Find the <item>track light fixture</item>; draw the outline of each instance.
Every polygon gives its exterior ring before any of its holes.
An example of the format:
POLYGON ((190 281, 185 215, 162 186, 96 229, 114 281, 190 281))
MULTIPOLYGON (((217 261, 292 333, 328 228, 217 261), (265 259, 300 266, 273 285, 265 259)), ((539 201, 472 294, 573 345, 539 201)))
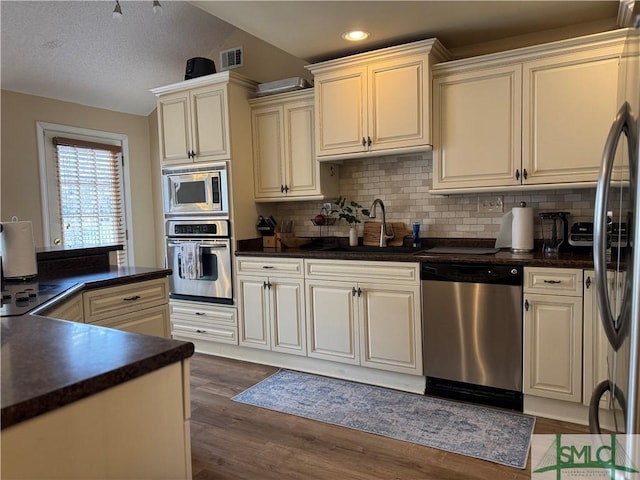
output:
MULTIPOLYGON (((117 20, 122 21, 123 15, 119 1, 120 0, 116 0, 116 4, 112 14, 112 17, 117 20)), ((162 15, 162 6, 158 0, 153 0, 152 5, 152 10, 154 15, 162 15)))
POLYGON ((112 15, 113 19, 115 19, 121 21, 123 16, 122 13, 121 6, 120 8, 119 0, 116 0, 116 5, 113 11, 112 15))

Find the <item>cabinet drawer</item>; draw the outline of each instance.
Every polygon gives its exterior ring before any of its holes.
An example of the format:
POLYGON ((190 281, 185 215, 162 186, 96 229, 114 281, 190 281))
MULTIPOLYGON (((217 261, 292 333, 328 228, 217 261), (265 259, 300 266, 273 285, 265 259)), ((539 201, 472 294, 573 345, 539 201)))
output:
POLYGON ((241 274, 262 275, 267 276, 274 275, 291 277, 302 278, 303 274, 303 259, 282 259, 262 257, 237 257, 237 272, 241 274))
POLYGON ((142 310, 127 314, 92 322, 93 325, 103 326, 113 328, 130 332, 169 338, 169 309, 167 304, 142 310))
POLYGON ((230 307, 223 307, 193 302, 175 302, 171 301, 171 318, 173 322, 180 320, 192 322, 221 324, 229 326, 237 327, 237 309, 230 307))
POLYGON ((321 278, 328 279, 332 278, 339 279, 359 281, 372 281, 379 280, 387 282, 407 282, 417 284, 419 283, 419 264, 417 263, 350 261, 342 260, 338 261, 322 260, 305 260, 306 278, 321 278))
POLYGON ((109 317, 118 316, 168 303, 168 278, 164 278, 88 291, 83 293, 84 313, 85 322, 92 323, 109 317))
POLYGON ((524 284, 524 291, 528 293, 554 294, 572 296, 582 296, 582 291, 583 271, 578 269, 561 269, 538 267, 526 267, 524 270, 525 275, 524 284))
POLYGON ((175 339, 199 339, 212 341, 229 344, 238 345, 238 331, 237 327, 222 324, 218 324, 211 322, 205 322, 189 321, 181 318, 172 321, 172 337, 175 339))

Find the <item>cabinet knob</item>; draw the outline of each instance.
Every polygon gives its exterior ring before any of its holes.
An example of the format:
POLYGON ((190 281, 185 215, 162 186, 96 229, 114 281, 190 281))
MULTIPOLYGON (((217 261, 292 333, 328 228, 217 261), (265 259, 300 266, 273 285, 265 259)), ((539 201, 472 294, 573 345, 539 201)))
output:
POLYGON ((362 290, 363 289, 359 288, 357 290, 358 297, 360 297, 362 294, 362 290))
POLYGON ((263 283, 263 289, 266 289, 267 287, 267 283, 265 280, 263 283))
POLYGON ((515 174, 515 179, 518 180, 520 179, 520 174, 519 169, 516 169, 515 174))
POLYGON ((523 169, 522 176, 523 174, 523 180, 527 180, 528 174, 526 169, 523 169))
POLYGON ((352 297, 355 297, 357 293, 357 291, 355 287, 352 287, 352 297))
POLYGON ((529 309, 529 304, 528 300, 525 299, 524 307, 527 312, 529 309))
POLYGON ((284 188, 284 192, 287 193, 288 193, 289 189, 288 185, 285 185, 284 188))
POLYGON ((284 185, 281 185, 281 193, 284 193, 285 189, 284 185))
POLYGON ((590 288, 591 284, 591 280, 589 275, 586 280, 585 285, 587 289, 590 288))
POLYGON ((362 146, 365 147, 366 147, 366 141, 364 137, 362 137, 362 146))
POLYGON ((372 141, 370 136, 367 136, 367 145, 369 148, 372 144, 372 141))

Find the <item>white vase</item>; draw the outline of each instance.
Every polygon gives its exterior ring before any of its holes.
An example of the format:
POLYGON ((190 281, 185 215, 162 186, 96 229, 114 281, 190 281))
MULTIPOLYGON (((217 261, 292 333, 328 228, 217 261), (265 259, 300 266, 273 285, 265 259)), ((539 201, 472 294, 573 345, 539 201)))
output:
POLYGON ((357 229, 355 225, 351 225, 349 231, 349 246, 357 246, 358 244, 358 236, 357 229))

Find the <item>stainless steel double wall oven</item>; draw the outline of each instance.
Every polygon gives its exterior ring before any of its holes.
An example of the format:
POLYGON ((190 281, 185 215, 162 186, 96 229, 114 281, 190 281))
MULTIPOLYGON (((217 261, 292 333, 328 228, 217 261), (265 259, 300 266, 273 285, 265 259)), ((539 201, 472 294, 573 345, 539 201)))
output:
POLYGON ((227 170, 225 162, 196 168, 163 168, 163 187, 167 266, 173 270, 173 274, 170 278, 170 293, 173 298, 228 304, 233 304, 231 235, 229 217, 229 203, 227 170))

